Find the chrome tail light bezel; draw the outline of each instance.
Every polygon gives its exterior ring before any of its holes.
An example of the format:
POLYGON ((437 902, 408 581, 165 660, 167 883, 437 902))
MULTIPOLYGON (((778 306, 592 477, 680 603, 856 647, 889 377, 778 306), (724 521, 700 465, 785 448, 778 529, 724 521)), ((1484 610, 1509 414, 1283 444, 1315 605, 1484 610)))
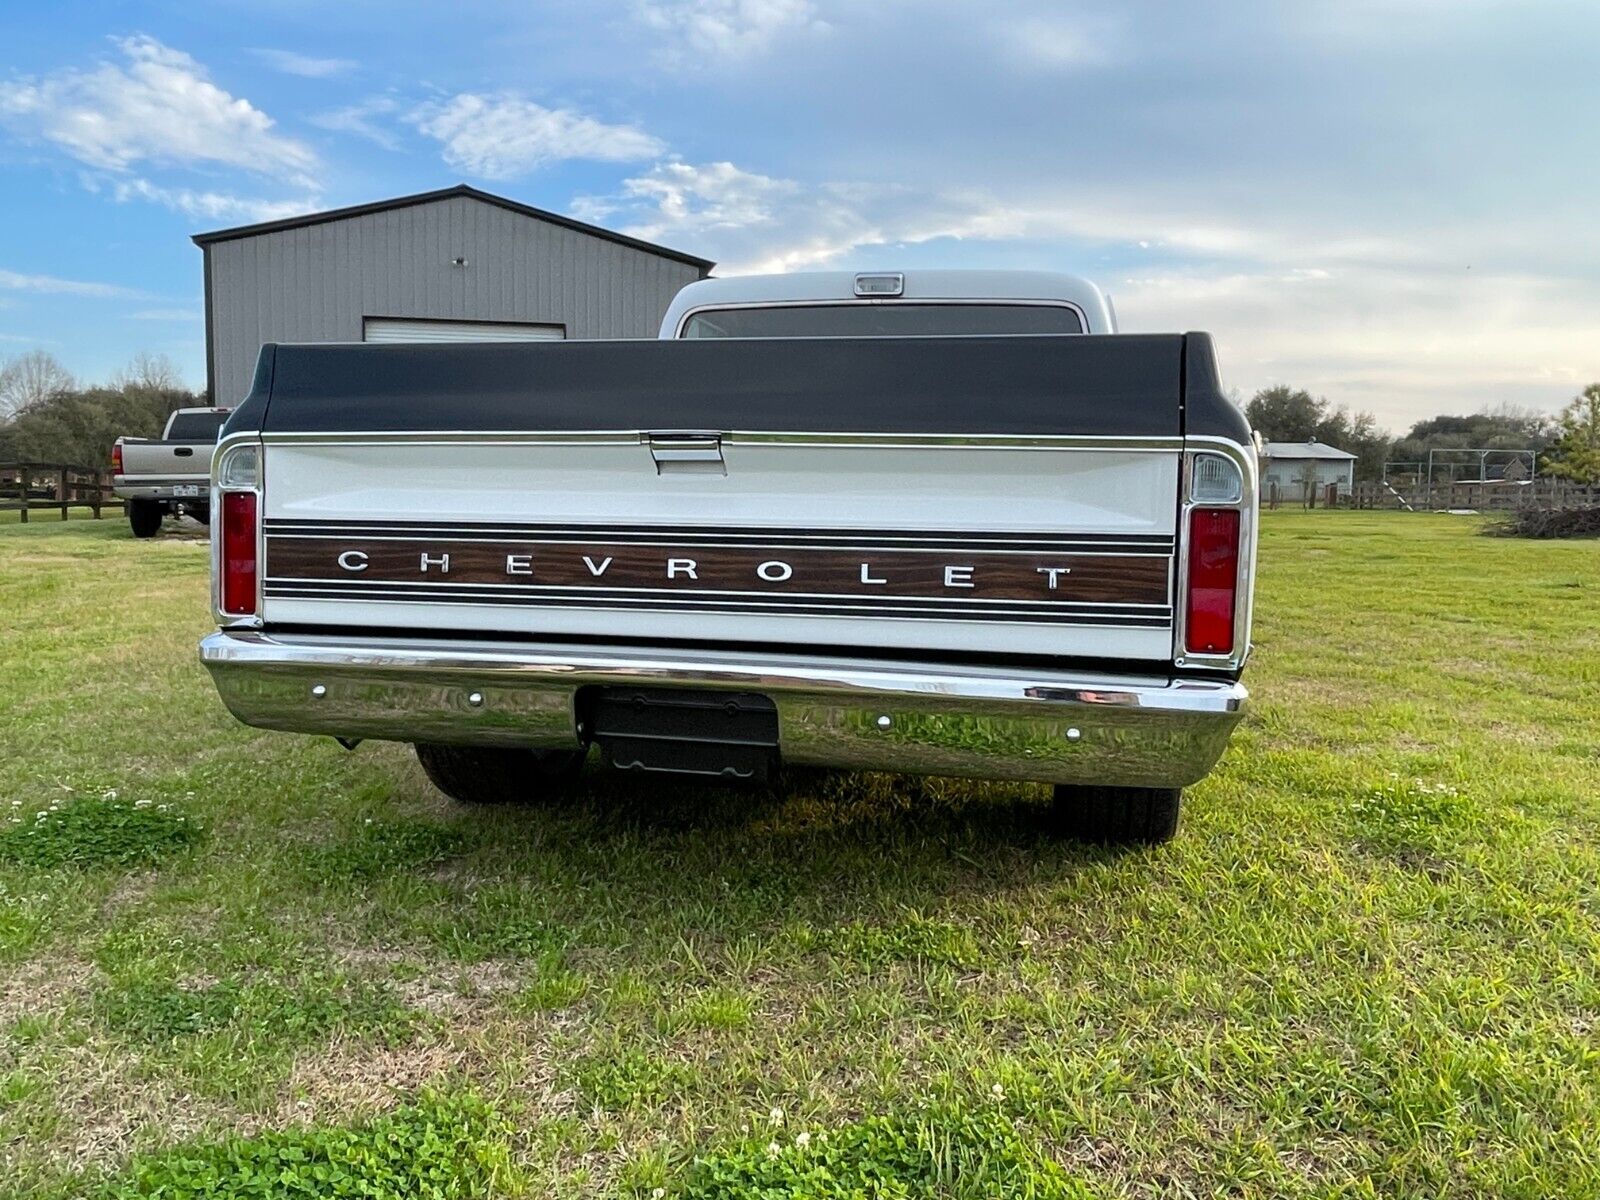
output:
POLYGON ((1253 447, 1244 447, 1223 438, 1187 437, 1181 471, 1181 498, 1175 566, 1173 665, 1181 671, 1237 674, 1249 656, 1257 543, 1258 464, 1253 447), (1239 516, 1232 646, 1226 654, 1189 651, 1187 620, 1190 586, 1190 528, 1195 510, 1238 510, 1239 516), (1229 475, 1215 460, 1237 470, 1237 490, 1223 492, 1217 485, 1229 475))
POLYGON ((264 454, 259 434, 248 432, 230 436, 219 443, 212 462, 210 508, 212 516, 211 557, 211 599, 214 618, 223 628, 258 628, 262 627, 264 563, 264 454), (229 612, 224 609, 224 577, 226 530, 226 495, 247 494, 255 498, 255 591, 253 611, 247 614, 229 612))

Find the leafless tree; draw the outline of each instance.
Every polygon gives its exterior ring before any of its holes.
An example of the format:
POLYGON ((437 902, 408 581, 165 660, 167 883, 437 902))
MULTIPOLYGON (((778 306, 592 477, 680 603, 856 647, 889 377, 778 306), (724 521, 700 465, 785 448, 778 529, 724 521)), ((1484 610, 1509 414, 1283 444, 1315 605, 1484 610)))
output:
POLYGON ((0 364, 0 420, 8 419, 49 398, 76 386, 74 378, 53 355, 41 349, 35 349, 0 364))
POLYGON ((183 391, 183 383, 177 367, 166 355, 141 352, 136 354, 127 366, 112 375, 110 383, 114 389, 126 391, 131 390, 153 393, 183 391))

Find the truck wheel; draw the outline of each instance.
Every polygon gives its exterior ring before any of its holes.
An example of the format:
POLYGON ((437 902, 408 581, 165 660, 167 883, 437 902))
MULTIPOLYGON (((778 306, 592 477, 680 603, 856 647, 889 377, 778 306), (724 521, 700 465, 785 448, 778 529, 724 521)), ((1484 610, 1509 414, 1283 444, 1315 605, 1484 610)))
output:
POLYGON ((549 751, 469 747, 417 743, 414 747, 419 764, 433 785, 457 802, 474 805, 499 804, 537 804, 552 801, 580 775, 587 750, 549 751))
POLYGON ((1178 828, 1181 797, 1181 789, 1057 785, 1054 790, 1054 816, 1061 833, 1076 840, 1107 845, 1155 845, 1170 841, 1178 828))
POLYGON ((163 507, 159 501, 135 498, 127 501, 127 513, 131 529, 134 536, 141 539, 152 537, 159 533, 163 518, 163 507))

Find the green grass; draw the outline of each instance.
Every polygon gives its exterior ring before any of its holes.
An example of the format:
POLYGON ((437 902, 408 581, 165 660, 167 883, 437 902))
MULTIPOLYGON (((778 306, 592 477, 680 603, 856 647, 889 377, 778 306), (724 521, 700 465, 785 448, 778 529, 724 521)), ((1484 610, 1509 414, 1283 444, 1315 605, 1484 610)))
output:
POLYGON ((389 1144, 434 1146, 415 1161, 463 1179, 459 1194, 670 1196, 1369 1196, 1600 1197, 1600 555, 1597 542, 1537 543, 1478 537, 1475 518, 1287 511, 1265 519, 1250 715, 1217 773, 1189 792, 1181 835, 1167 848, 1116 855, 1052 838, 1036 786, 816 774, 787 795, 655 786, 592 774, 574 805, 552 812, 461 812, 430 790, 403 746, 361 747, 244 729, 222 712, 193 653, 206 626, 206 545, 195 538, 135 542, 119 520, 0 526, 0 1196, 151 1195, 333 1194, 313 1170, 301 1192, 270 1180, 295 1156, 365 1178, 414 1160, 378 1152, 389 1144))

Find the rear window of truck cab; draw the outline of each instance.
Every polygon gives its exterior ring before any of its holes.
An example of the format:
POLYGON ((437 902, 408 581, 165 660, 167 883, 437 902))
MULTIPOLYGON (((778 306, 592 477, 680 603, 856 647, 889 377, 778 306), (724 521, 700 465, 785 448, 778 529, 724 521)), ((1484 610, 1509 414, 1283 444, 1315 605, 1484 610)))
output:
POLYGON ((703 310, 692 314, 682 326, 682 338, 734 338, 795 337, 1060 335, 1083 333, 1082 319, 1074 309, 1058 304, 1003 304, 924 303, 895 301, 888 303, 788 304, 703 310))
POLYGON ((222 426, 230 415, 228 411, 216 412, 180 413, 175 415, 166 434, 166 440, 199 442, 216 440, 222 426))

